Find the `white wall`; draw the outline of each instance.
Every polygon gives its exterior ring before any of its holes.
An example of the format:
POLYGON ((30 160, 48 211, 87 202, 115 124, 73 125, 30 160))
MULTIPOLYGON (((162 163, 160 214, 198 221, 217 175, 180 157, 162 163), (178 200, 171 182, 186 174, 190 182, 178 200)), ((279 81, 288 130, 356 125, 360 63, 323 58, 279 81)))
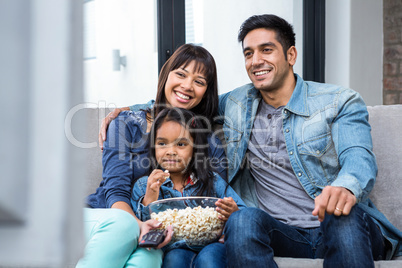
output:
MULTIPOLYGON (((157 76, 156 13, 156 1, 126 0, 95 0, 96 10, 96 43, 97 59, 85 61, 85 101, 102 107, 123 106, 145 102, 156 97, 157 76), (127 55, 127 67, 122 67, 120 72, 112 71, 112 49, 121 49, 122 55, 127 55)), ((284 0, 280 1, 272 0, 201 0, 203 1, 194 1, 195 13, 202 12, 203 46, 209 50, 216 60, 218 71, 219 92, 223 93, 250 82, 245 70, 241 46, 237 41, 237 34, 241 23, 251 15, 268 13, 272 13, 283 17, 293 24, 296 32, 296 45, 299 55, 295 69, 297 73, 302 74, 302 0, 284 0), (200 2, 203 8, 199 8, 200 2)))
POLYGON ((383 18, 382 1, 376 0, 326 0, 326 64, 325 76, 326 82, 352 88, 361 94, 367 105, 377 105, 382 104, 383 50, 383 18))
POLYGON ((116 106, 118 107, 130 105, 136 103, 143 103, 155 98, 158 74, 158 65, 156 35, 156 0, 149 0, 145 1, 139 0, 96 0, 92 3, 95 3, 96 59, 88 60, 84 61, 85 75, 85 101, 103 106, 111 107, 116 106), (119 49, 122 56, 127 56, 127 67, 122 66, 120 71, 113 71, 112 52, 115 49, 119 49))
MULTIPOLYGON (((143 103, 155 97, 157 80, 156 9, 156 1, 124 0, 117 1, 107 0, 95 0, 97 7, 97 43, 97 59, 85 61, 85 85, 86 91, 85 100, 100 106, 124 106, 136 103, 143 103), (112 71, 112 49, 120 49, 122 54, 127 56, 127 67, 122 67, 120 72, 112 71)), ((326 0, 326 69, 325 74, 326 82, 352 88, 360 92, 368 105, 382 104, 382 0, 326 0)), ((254 0, 250 1, 240 0, 203 0, 203 42, 203 46, 207 48, 217 60, 219 89, 223 93, 249 82, 244 66, 244 62, 240 45, 237 41, 237 33, 242 22, 250 16, 256 14, 271 13, 279 15, 293 24, 296 34, 296 47, 298 51, 298 57, 294 71, 302 76, 302 32, 303 28, 302 0, 254 0)), ((199 4, 194 1, 194 7, 199 4)))

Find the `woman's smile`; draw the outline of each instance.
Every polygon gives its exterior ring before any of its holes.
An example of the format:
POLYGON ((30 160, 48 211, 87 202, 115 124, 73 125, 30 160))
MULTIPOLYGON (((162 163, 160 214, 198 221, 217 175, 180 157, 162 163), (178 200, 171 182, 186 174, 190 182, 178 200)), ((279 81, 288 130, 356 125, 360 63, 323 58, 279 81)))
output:
POLYGON ((175 95, 176 94, 178 102, 179 101, 184 102, 188 102, 190 101, 192 97, 190 97, 190 96, 177 91, 174 91, 175 95))

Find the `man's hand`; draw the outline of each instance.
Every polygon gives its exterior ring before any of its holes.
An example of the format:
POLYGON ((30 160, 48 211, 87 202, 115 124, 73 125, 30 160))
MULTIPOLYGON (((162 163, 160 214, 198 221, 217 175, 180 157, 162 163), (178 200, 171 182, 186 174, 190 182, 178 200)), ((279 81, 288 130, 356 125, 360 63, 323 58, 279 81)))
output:
MULTIPOLYGON (((143 236, 151 230, 154 229, 161 227, 161 222, 159 222, 153 219, 152 219, 142 223, 140 226, 140 236, 138 241, 141 241, 143 236)), ((166 245, 171 241, 173 234, 173 230, 172 226, 168 226, 167 228, 167 232, 166 236, 164 240, 161 244, 159 244, 157 248, 159 249, 166 245)))
POLYGON ((236 203, 233 199, 232 197, 226 197, 222 199, 220 199, 214 204, 217 206, 216 211, 220 213, 218 216, 221 220, 227 221, 229 217, 231 214, 239 209, 236 203))
POLYGON ((356 198, 353 193, 344 187, 326 186, 322 191, 320 195, 315 198, 315 207, 312 213, 314 216, 318 216, 319 221, 322 222, 324 219, 326 213, 330 214, 330 215, 334 214, 336 216, 347 215, 350 213, 351 209, 356 203, 356 198))
POLYGON ((105 117, 102 121, 101 128, 99 134, 99 145, 101 149, 102 151, 103 149, 103 143, 106 139, 106 135, 107 129, 111 121, 117 117, 121 111, 125 110, 129 110, 129 107, 124 107, 120 108, 116 108, 105 117))

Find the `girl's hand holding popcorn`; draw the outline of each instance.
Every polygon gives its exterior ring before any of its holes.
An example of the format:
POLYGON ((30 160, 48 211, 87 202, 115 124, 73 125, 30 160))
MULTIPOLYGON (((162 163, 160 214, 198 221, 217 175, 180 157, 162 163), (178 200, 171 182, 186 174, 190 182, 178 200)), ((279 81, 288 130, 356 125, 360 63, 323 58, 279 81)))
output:
POLYGON ((154 201, 158 200, 159 193, 161 185, 163 184, 170 175, 168 171, 167 170, 163 171, 159 169, 154 169, 148 178, 147 185, 146 193, 142 202, 145 206, 154 201))
POLYGON ((219 212, 219 219, 224 220, 222 221, 227 221, 229 217, 231 214, 239 209, 235 201, 234 201, 232 197, 226 197, 222 199, 220 199, 214 204, 217 206, 216 211, 219 212))

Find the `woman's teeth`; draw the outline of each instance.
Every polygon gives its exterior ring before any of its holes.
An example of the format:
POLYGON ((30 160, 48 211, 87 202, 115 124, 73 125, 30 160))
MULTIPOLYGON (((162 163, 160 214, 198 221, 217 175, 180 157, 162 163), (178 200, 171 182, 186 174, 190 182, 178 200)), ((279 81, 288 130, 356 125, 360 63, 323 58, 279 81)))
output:
POLYGON ((191 99, 190 98, 190 97, 179 92, 176 92, 176 95, 181 98, 187 100, 191 99))

